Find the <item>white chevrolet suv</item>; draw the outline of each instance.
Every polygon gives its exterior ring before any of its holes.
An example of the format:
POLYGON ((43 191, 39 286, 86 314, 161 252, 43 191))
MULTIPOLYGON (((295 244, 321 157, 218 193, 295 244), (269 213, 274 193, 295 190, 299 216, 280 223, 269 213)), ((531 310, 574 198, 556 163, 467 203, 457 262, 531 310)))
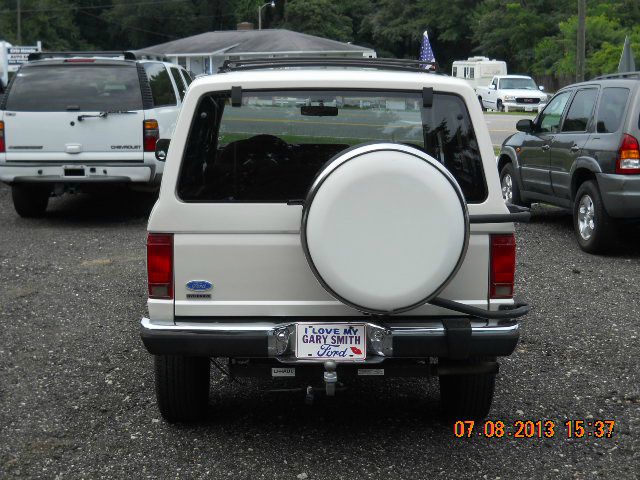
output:
POLYGON ((20 216, 32 217, 44 214, 50 195, 59 195, 67 191, 89 190, 99 184, 127 184, 159 187, 164 164, 155 158, 155 143, 159 137, 171 137, 181 104, 191 79, 188 73, 180 66, 156 60, 139 60, 131 52, 50 52, 32 54, 10 83, 0 103, 0 180, 11 185, 15 209, 20 216))
POLYGON ((502 198, 490 138, 473 90, 463 81, 425 72, 417 62, 379 59, 291 59, 229 62, 219 74, 195 80, 188 93, 171 142, 159 140, 156 154, 167 162, 159 197, 148 224, 148 314, 141 322, 143 344, 155 357, 156 391, 160 412, 167 421, 194 421, 207 414, 211 364, 232 377, 257 375, 299 381, 311 397, 319 390, 334 396, 338 382, 347 384, 352 377, 438 376, 445 413, 461 419, 483 417, 489 412, 498 365, 496 357, 512 354, 520 335, 517 318, 527 313, 528 305, 513 301, 515 261, 514 221, 527 220, 527 211, 509 211, 502 198))

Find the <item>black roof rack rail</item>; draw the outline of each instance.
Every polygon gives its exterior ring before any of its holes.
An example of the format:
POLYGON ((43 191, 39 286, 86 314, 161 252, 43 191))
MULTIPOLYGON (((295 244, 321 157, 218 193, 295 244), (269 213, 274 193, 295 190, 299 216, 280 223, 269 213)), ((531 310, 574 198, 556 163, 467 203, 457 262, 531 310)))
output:
POLYGON ((436 73, 436 67, 434 63, 425 61, 407 59, 377 58, 325 57, 280 57, 276 58, 270 58, 235 60, 226 60, 219 69, 219 73, 223 73, 235 71, 280 68, 307 67, 354 67, 417 72, 426 73, 436 73))
POLYGON ((113 58, 122 57, 126 60, 136 60, 136 56, 133 52, 127 51, 67 51, 65 52, 36 52, 28 54, 28 61, 63 58, 88 57, 113 58))
POLYGON ((635 78, 640 79, 640 71, 636 71, 634 72, 626 72, 610 74, 602 75, 594 78, 594 80, 613 79, 622 79, 629 78, 633 79, 635 78))

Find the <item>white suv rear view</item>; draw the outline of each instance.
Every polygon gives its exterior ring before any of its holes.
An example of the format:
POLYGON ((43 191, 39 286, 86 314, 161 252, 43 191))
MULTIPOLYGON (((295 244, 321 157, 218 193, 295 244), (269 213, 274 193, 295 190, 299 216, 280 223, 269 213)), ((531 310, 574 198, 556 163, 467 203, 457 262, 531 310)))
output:
POLYGON ((528 306, 513 301, 515 258, 514 222, 528 213, 510 213, 502 199, 489 135, 472 89, 462 81, 426 73, 414 62, 378 59, 282 59, 233 62, 220 74, 196 80, 191 86, 166 158, 165 177, 148 225, 148 318, 142 319, 142 338, 148 351, 155 355, 156 389, 160 411, 168 421, 196 420, 207 412, 210 361, 231 376, 289 377, 335 395, 337 384, 355 376, 438 376, 445 410, 458 418, 484 417, 490 410, 498 356, 510 355, 518 342, 518 318, 528 312, 528 306), (216 357, 223 357, 228 364, 222 367, 216 357))
POLYGON ((159 137, 171 137, 184 95, 191 80, 189 74, 179 66, 156 60, 137 60, 130 52, 77 52, 55 53, 32 53, 29 62, 23 65, 9 85, 0 105, 0 180, 11 185, 16 211, 23 216, 37 216, 45 212, 49 196, 71 190, 89 189, 97 184, 112 183, 159 186, 164 164, 154 157, 155 143, 159 137))

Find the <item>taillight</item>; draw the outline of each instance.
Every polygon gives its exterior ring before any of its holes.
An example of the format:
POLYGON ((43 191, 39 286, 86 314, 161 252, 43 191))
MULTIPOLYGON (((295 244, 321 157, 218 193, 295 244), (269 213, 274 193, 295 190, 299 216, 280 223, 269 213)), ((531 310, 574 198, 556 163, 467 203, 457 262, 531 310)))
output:
POLYGON ((148 284, 149 298, 160 299, 173 299, 173 234, 165 234, 149 233, 147 241, 147 252, 148 284))
POLYGON ((618 156, 616 164, 616 173, 621 174, 636 174, 640 173, 640 146, 636 138, 628 134, 624 134, 622 140, 618 153, 618 156))
POLYGON ((159 128, 157 120, 144 120, 143 125, 143 143, 145 152, 155 152, 156 142, 159 137, 159 128))
POLYGON ((513 298, 515 270, 516 246, 515 237, 512 233, 508 235, 490 235, 491 246, 490 255, 490 299, 513 298))
POLYGON ((5 125, 3 121, 0 121, 0 153, 4 153, 6 152, 5 143, 5 125))

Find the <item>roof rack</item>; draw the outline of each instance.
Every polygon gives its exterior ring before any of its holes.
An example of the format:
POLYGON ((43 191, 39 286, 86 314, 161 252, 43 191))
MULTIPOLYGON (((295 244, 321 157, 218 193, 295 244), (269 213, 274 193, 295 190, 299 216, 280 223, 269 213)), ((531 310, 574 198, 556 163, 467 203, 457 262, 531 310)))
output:
POLYGON ((406 59, 376 58, 324 57, 280 57, 278 58, 246 59, 242 60, 226 60, 219 69, 219 73, 238 71, 277 68, 312 67, 349 67, 370 68, 384 70, 389 70, 408 71, 426 73, 436 73, 436 65, 432 62, 406 59))
POLYGON ((594 80, 612 79, 616 79, 635 78, 640 79, 640 71, 636 71, 634 72, 627 72, 611 74, 602 75, 594 78, 594 80))
POLYGON ((28 54, 28 61, 62 58, 89 57, 112 58, 122 57, 126 60, 136 60, 136 56, 133 52, 127 51, 98 51, 94 52, 88 51, 69 51, 65 52, 36 52, 28 54))

